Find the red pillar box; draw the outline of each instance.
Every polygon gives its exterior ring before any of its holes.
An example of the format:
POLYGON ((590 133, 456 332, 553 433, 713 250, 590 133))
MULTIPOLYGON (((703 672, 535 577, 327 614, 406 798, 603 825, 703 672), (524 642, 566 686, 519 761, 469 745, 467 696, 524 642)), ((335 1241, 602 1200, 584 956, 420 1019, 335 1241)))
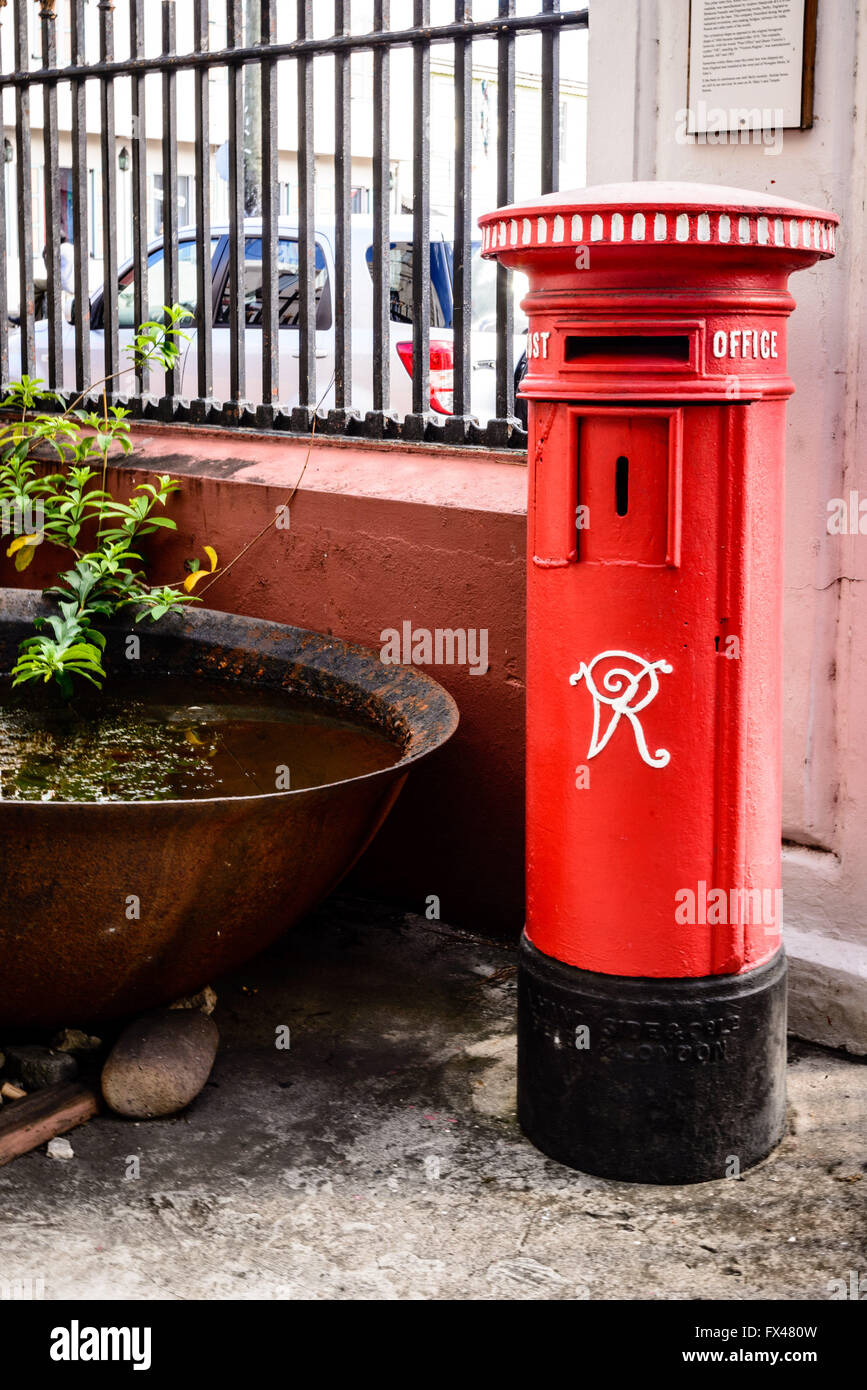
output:
POLYGON ((500 210, 481 219, 484 254, 529 275, 526 398, 529 403, 528 734, 528 908, 519 986, 519 1117, 526 1134, 545 1152, 572 1167, 624 1180, 682 1183, 734 1174, 766 1155, 783 1133, 785 1102, 785 962, 780 940, 782 550, 785 401, 794 389, 786 371, 787 275, 834 253, 835 215, 740 189, 650 183, 590 188, 500 210))

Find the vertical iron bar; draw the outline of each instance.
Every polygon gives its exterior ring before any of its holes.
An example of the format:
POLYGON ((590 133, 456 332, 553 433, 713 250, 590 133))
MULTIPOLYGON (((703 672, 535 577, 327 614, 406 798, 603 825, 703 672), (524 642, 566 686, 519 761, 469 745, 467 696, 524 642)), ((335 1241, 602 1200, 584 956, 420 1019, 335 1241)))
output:
MULTIPOLYGON (((17 161, 16 167, 17 181, 19 276, 20 371, 22 375, 35 373, 35 304, 33 262, 33 238, 32 217, 30 97, 28 86, 16 87, 15 96, 17 161)), ((30 64, 29 29, 27 15, 27 0, 15 0, 15 66, 18 71, 28 71, 30 64)))
MULTIPOLYGON (((162 177, 164 303, 170 307, 177 303, 179 294, 178 242, 177 108, 176 72, 168 68, 162 75, 163 107, 162 177)), ((173 55, 176 47, 176 0, 162 0, 162 29, 163 51, 164 55, 173 55)), ((170 415, 174 412, 179 384, 178 367, 173 367, 165 371, 164 411, 170 415)))
MULTIPOLYGON (((246 390, 244 265, 245 251, 244 220, 244 148, 243 73, 241 63, 230 63, 228 70, 229 229, 229 336, 230 358, 230 397, 233 411, 239 419, 246 390)), ((242 0, 227 0, 227 47, 242 47, 244 42, 242 0)))
MULTIPOLYGON (((385 45, 375 48, 373 58, 373 187, 374 209, 373 244, 373 398, 374 412, 382 414, 388 410, 390 394, 390 197, 390 51, 385 45)), ((374 32, 385 32, 390 26, 390 0, 374 0, 374 32)))
MULTIPOLYGON (((515 35, 507 31, 498 37, 497 107, 498 111, 497 169, 497 205, 502 206, 512 203, 514 196, 515 104, 515 35)), ((496 404, 497 418, 501 423, 510 421, 514 415, 514 353, 513 346, 514 316, 512 296, 511 272, 498 261, 496 279, 497 349, 496 358, 496 404)), ((498 13, 502 18, 515 14, 515 0, 499 0, 498 13)))
MULTIPOLYGON (((103 325, 105 364, 104 373, 113 379, 105 384, 108 397, 118 392, 117 374, 120 370, 118 328, 117 182, 114 79, 102 77, 100 81, 102 144, 103 256, 103 325)), ((114 54, 114 0, 99 0, 100 56, 102 62, 112 61, 114 54)))
MULTIPOLYGON (((430 190, 430 44, 424 40, 414 44, 413 61, 413 256, 412 283, 413 353, 412 396, 413 410, 423 434, 425 419, 430 412, 430 329, 431 307, 430 190)), ((414 0, 414 23, 416 27, 427 27, 430 22, 430 0, 414 0)))
MULTIPOLYGON (((279 399, 279 287, 278 196, 279 192, 278 135, 278 77, 276 60, 267 57, 260 64, 261 112, 262 245, 262 400, 266 410, 272 409, 279 399)), ((261 29, 260 40, 263 46, 273 45, 276 39, 276 0, 261 0, 261 29)))
MULTIPOLYGON (((335 294, 335 406, 340 412, 351 407, 352 391, 351 243, 351 61, 349 53, 335 53, 335 294)), ((335 0, 335 33, 342 36, 351 32, 350 0, 335 0)))
MULTIPOLYGON (((145 78, 144 74, 132 74, 131 81, 132 210, 134 319, 136 329, 149 317, 148 272, 147 191, 147 148, 146 131, 145 78)), ((144 0, 130 0, 130 51, 133 58, 144 57, 145 42, 144 25, 144 0)), ((147 393, 149 384, 149 370, 144 363, 136 363, 136 386, 141 397, 147 393)))
MULTIPOLYGON (((472 40, 462 40, 455 43, 455 123, 456 139, 455 162, 453 279, 454 413, 459 418, 471 413, 471 339, 472 183, 472 40)), ((472 0, 455 0, 455 22, 464 22, 472 19, 472 0)))
MULTIPOLYGON (((302 410, 314 411, 316 403, 316 377, 315 364, 316 338, 315 255, 314 191, 313 61, 310 56, 302 56, 297 60, 298 110, 299 238, 299 405, 302 410)), ((312 0, 297 0, 297 36, 299 40, 312 38, 312 0)))
MULTIPOLYGON (((43 137, 45 236, 45 262, 47 286, 48 366, 48 385, 55 390, 63 387, 62 294, 60 262, 59 149, 57 86, 53 82, 43 85, 43 137)), ((56 35, 56 15, 53 1, 43 0, 40 10, 43 68, 50 69, 57 66, 56 35)))
MULTIPOLYGON (((72 122, 72 187, 74 284, 75 288, 75 354, 76 390, 82 392, 91 385, 89 256, 87 139, 86 118, 86 86, 83 77, 71 80, 72 122)), ((71 0, 72 24, 72 65, 83 66, 86 61, 84 0, 71 0)))
MULTIPOLYGON (((541 98, 541 128, 542 132, 541 155, 541 194, 557 191, 559 186, 560 140, 559 100, 560 68, 559 34, 555 29, 542 33, 541 98)), ((543 0, 542 7, 543 14, 559 12, 560 0, 543 0)))
MULTIPOLYGON (((197 334, 198 396, 201 401, 211 400, 213 392, 212 330, 213 326, 213 292, 211 260, 210 137, 210 68, 197 68, 195 75, 196 137, 196 219, 198 236, 197 259, 197 334)), ((194 46, 196 51, 203 52, 209 48, 209 0, 194 0, 194 46)))

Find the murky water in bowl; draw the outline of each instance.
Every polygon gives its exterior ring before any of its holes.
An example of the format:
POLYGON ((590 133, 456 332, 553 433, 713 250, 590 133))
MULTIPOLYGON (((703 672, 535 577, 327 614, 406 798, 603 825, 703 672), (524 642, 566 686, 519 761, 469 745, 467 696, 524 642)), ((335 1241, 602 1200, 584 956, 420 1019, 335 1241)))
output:
POLYGON ((263 691, 206 680, 154 678, 92 694, 78 694, 68 706, 55 699, 45 704, 40 691, 13 689, 0 682, 0 795, 7 800, 128 801, 247 796, 320 786, 377 771, 395 764, 403 750, 381 733, 330 708, 278 691, 263 691))

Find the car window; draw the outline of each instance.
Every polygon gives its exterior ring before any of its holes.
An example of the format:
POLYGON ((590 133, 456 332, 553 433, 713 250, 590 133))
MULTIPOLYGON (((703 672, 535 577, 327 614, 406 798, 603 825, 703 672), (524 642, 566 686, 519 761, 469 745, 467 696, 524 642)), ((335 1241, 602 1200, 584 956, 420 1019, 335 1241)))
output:
MULTIPOLYGON (((198 302, 196 242, 189 239, 180 242, 178 249, 178 300, 192 315, 196 313, 198 302)), ((165 300, 163 277, 163 250, 161 246, 148 256, 148 304, 145 317, 158 322, 162 317, 165 300)), ((131 268, 120 278, 118 298, 118 328, 135 328, 133 272, 131 268)), ((211 239, 211 255, 215 250, 219 241, 218 236, 211 239)))
MULTIPOLYGON (((481 242, 473 242, 471 268, 471 310, 473 331, 496 332, 496 300, 497 266, 495 262, 481 258, 481 242)), ((512 290, 514 310, 514 334, 520 334, 526 331, 529 322, 520 306, 522 299, 529 293, 529 279, 523 272, 514 271, 512 277, 512 290)))
MULTIPOLYGON (((299 250, 297 239, 280 237, 277 251, 278 319, 280 327, 297 327, 299 318, 299 250)), ((261 326, 263 309, 263 252, 261 236, 249 236, 245 239, 244 290, 245 321, 248 326, 261 326)), ((322 247, 317 243, 315 250, 315 268, 314 285, 317 305, 316 328, 321 329, 331 327, 331 297, 327 265, 322 247)), ((228 271, 215 316, 215 323, 225 325, 229 323, 231 271, 228 271)))
MULTIPOLYGON (((393 322, 412 324, 413 266, 413 243, 408 241, 395 241, 390 244, 389 275, 390 317, 393 322)), ((431 304, 430 323, 432 327, 450 327, 452 322, 452 306, 450 281, 444 247, 440 242, 431 242, 431 304)), ((373 278, 373 247, 369 246, 366 253, 368 268, 373 278)))

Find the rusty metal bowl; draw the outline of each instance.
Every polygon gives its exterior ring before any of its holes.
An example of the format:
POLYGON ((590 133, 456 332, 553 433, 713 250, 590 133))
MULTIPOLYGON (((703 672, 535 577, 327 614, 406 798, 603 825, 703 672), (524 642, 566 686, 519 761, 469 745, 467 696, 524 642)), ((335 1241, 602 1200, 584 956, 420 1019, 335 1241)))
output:
MULTIPOLYGON (((449 739, 459 720, 454 702, 438 683, 416 668, 383 665, 375 653, 337 639, 283 625, 201 609, 167 617, 146 632, 139 661, 125 661, 123 642, 132 625, 119 623, 107 629, 111 681, 142 675, 200 676, 290 690, 365 719, 403 748, 398 761, 381 771, 316 788, 234 798, 100 803, 0 800, 0 1024, 25 1027, 77 1025, 120 1017, 189 994, 267 946, 326 896, 364 851, 393 805, 411 767, 449 739), (140 920, 127 920, 125 904, 131 893, 140 899, 140 920)), ((34 616, 47 609, 36 591, 0 590, 0 674, 11 670, 20 638, 31 634, 34 616)))

